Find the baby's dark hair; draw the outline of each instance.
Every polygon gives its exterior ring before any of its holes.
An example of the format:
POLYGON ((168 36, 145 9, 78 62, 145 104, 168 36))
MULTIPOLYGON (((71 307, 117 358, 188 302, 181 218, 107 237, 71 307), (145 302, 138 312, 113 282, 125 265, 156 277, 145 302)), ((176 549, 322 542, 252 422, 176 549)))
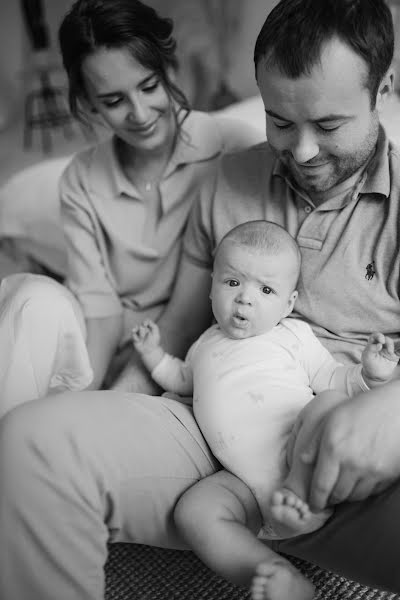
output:
POLYGON ((301 260, 301 254, 297 243, 293 237, 281 226, 275 223, 265 220, 253 220, 241 224, 228 231, 222 239, 217 248, 215 256, 222 244, 227 241, 250 248, 260 252, 275 256, 285 252, 292 253, 294 261, 294 277, 296 286, 300 274, 301 260))

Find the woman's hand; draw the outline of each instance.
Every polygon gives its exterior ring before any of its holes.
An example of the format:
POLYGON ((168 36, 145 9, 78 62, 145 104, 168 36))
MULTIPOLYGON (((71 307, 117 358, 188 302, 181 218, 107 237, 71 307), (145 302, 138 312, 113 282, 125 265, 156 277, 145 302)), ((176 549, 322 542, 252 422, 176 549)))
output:
POLYGON ((389 486, 400 475, 400 381, 395 380, 333 407, 318 407, 318 396, 302 411, 296 424, 290 443, 296 453, 300 453, 301 461, 309 465, 312 472, 309 480, 307 498, 312 510, 319 511, 330 505, 346 501, 358 501, 378 492, 389 486))

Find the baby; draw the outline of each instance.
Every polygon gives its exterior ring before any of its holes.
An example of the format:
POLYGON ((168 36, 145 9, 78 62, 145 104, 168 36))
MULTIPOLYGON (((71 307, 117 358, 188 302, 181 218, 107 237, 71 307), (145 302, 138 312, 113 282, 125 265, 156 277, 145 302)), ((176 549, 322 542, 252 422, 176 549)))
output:
POLYGON ((398 361, 392 340, 381 334, 372 334, 362 355, 362 365, 345 366, 335 361, 314 335, 309 325, 299 319, 289 318, 297 297, 296 286, 300 271, 301 256, 296 242, 281 226, 265 221, 251 221, 236 227, 226 234, 216 250, 210 298, 216 322, 191 347, 184 362, 166 354, 160 344, 160 335, 157 325, 148 320, 133 330, 133 343, 156 382, 166 390, 184 396, 193 395, 194 414, 204 436, 216 457, 229 473, 221 471, 197 483, 182 496, 175 510, 175 520, 182 536, 208 566, 238 584, 251 585, 253 600, 288 598, 313 598, 314 588, 291 564, 271 550, 262 540, 289 537, 310 532, 320 527, 332 512, 312 513, 303 497, 285 485, 285 477, 288 471, 287 443, 298 413, 318 393, 331 394, 335 403, 389 380, 398 361), (244 484, 251 490, 260 511, 254 516, 247 514, 242 494, 244 484))

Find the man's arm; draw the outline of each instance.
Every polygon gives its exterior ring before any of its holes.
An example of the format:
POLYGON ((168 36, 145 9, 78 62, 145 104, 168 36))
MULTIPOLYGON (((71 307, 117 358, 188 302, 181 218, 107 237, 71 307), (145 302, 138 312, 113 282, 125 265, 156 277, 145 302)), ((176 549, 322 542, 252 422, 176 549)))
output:
POLYGON ((164 349, 170 354, 183 358, 191 344, 209 327, 212 321, 211 303, 209 297, 211 286, 211 273, 210 269, 196 265, 183 254, 179 271, 172 296, 164 313, 158 322, 164 349))

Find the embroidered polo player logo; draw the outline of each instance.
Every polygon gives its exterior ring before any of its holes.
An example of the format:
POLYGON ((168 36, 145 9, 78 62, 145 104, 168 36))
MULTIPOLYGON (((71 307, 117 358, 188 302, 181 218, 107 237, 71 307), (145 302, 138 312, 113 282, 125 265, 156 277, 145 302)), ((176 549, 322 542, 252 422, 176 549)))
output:
POLYGON ((376 272, 375 269, 375 261, 373 261, 366 266, 366 270, 365 279, 369 280, 368 281, 372 280, 376 272))

